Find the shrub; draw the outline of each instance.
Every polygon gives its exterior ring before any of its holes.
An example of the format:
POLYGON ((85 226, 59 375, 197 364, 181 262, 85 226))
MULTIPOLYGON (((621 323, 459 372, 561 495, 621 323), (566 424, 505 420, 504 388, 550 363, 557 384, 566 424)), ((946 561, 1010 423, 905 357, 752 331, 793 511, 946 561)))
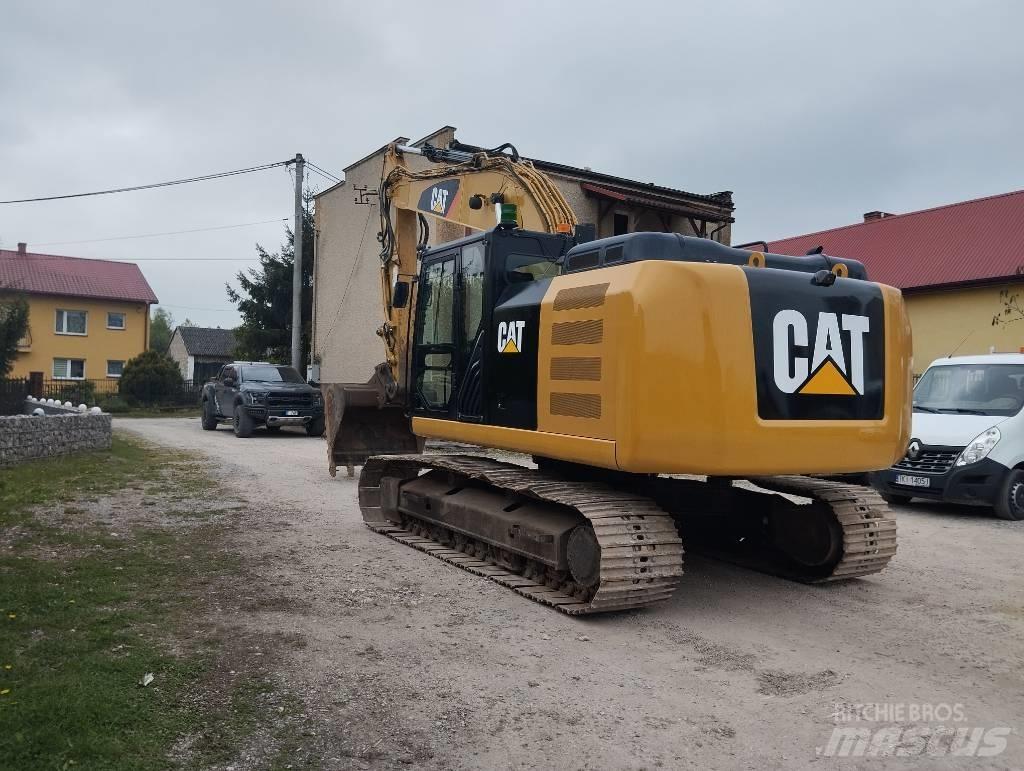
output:
POLYGON ((112 414, 129 412, 131 408, 129 404, 125 399, 118 395, 106 396, 98 400, 97 405, 101 407, 103 411, 112 414))
POLYGON ((119 382, 119 393, 130 403, 150 405, 171 401, 177 398, 182 388, 182 379, 178 366, 171 358, 160 352, 149 350, 128 361, 125 366, 119 382))
POLYGON ((95 404, 96 387, 94 382, 86 380, 63 383, 55 388, 50 388, 47 396, 63 402, 71 401, 74 406, 84 403, 90 406, 95 404))

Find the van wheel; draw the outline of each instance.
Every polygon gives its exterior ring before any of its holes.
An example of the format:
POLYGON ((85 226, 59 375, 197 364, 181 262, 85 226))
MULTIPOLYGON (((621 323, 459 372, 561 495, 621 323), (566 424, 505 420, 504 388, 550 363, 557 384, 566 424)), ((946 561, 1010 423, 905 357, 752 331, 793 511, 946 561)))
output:
POLYGON ((902 495, 887 493, 880 493, 880 496, 888 503, 894 505, 905 505, 911 502, 911 496, 902 495))
POLYGON ((1018 469, 1010 472, 1005 481, 995 502, 995 512, 1001 519, 1017 521, 1024 519, 1024 471, 1018 469))
POLYGON ((241 405, 237 405, 234 412, 233 425, 235 436, 239 438, 247 438, 251 436, 254 428, 254 424, 251 417, 241 405))

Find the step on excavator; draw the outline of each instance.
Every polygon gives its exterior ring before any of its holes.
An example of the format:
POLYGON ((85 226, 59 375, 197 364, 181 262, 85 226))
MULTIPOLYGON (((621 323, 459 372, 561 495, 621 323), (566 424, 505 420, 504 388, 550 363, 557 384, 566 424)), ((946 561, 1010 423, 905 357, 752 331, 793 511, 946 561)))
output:
POLYGON ((366 384, 325 384, 329 471, 361 465, 358 503, 369 528, 568 614, 588 614, 647 606, 670 598, 682 575, 684 548, 797 581, 817 584, 869 575, 882 570, 896 552, 896 523, 885 502, 870 489, 820 477, 889 467, 904 454, 910 423, 910 328, 898 290, 868 280, 863 264, 822 254, 789 256, 735 248, 704 238, 646 231, 593 240, 551 180, 508 145, 492 149, 389 146, 386 151, 379 194, 382 289, 386 358, 366 384), (426 438, 530 455, 537 468, 476 455, 423 454, 426 438), (464 225, 472 235, 436 246, 426 246, 433 218, 464 225), (410 168, 412 154, 426 156, 425 168, 410 168))

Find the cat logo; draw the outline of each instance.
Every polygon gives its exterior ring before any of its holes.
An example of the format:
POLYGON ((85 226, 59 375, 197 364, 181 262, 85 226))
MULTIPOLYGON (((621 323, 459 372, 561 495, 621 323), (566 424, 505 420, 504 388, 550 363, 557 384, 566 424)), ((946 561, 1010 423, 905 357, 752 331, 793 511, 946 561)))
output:
POLYGON ((808 318, 797 310, 785 309, 777 312, 772 324, 774 382, 782 393, 802 395, 863 396, 865 391, 864 357, 864 336, 871 330, 868 316, 822 312, 817 313, 812 346, 808 318))
POLYGON ((745 273, 749 288, 758 415, 762 420, 879 420, 885 416, 886 335, 885 304, 881 288, 871 282, 839 278, 833 287, 823 288, 808 281, 796 280, 790 271, 747 268, 745 273))
POLYGON ((420 195, 417 205, 418 210, 440 217, 448 217, 457 203, 459 191, 459 180, 451 179, 438 182, 423 190, 420 195))
POLYGON ((521 320, 506 321, 499 322, 497 336, 497 348, 500 353, 511 353, 516 354, 521 352, 522 346, 523 331, 526 322, 521 320))
POLYGON ((449 191, 434 186, 431 190, 431 198, 430 207, 431 211, 442 216, 446 211, 446 205, 449 191))

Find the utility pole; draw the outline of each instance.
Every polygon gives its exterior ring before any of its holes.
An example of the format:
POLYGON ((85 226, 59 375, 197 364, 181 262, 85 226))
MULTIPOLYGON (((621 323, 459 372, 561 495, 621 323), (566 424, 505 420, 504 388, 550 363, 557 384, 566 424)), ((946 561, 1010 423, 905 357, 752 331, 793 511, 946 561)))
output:
POLYGON ((304 159, 301 153, 295 155, 294 236, 294 262, 292 296, 293 307, 292 320, 291 353, 291 366, 304 377, 305 373, 301 366, 302 298, 303 283, 302 278, 303 242, 303 187, 304 159))

